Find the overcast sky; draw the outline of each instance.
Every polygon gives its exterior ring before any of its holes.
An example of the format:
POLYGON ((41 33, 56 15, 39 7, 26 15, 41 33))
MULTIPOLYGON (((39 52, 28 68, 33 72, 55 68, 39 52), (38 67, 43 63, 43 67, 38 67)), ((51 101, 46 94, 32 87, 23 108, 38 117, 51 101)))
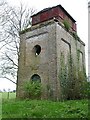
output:
MULTIPOLYGON (((20 1, 29 6, 31 7, 29 8, 33 8, 37 10, 37 12, 45 8, 55 6, 59 4, 61 4, 72 17, 76 20, 77 26, 77 32, 82 41, 85 42, 86 46, 85 48, 86 52, 86 63, 88 62, 87 60, 87 56, 88 50, 87 52, 88 38, 88 2, 89 0, 8 0, 6 1, 10 2, 11 5, 17 6, 19 3, 19 1, 20 1)), ((0 89, 6 88, 6 89, 10 88, 11 89, 15 89, 15 85, 12 83, 8 81, 5 80, 1 81, 0 79, 0 89)))

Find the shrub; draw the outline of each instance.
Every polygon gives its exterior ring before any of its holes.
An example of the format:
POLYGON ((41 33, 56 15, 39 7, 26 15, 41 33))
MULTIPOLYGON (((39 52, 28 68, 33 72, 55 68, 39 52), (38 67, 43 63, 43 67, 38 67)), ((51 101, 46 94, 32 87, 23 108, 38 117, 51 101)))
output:
POLYGON ((28 81, 30 82, 26 82, 24 86, 25 94, 26 99, 27 98, 34 99, 40 99, 41 95, 41 83, 37 81, 33 82, 34 81, 28 81))
POLYGON ((89 89, 88 86, 86 78, 85 70, 83 68, 81 72, 79 69, 80 68, 77 68, 73 62, 73 59, 71 55, 67 55, 69 56, 67 59, 67 63, 65 63, 64 54, 63 52, 60 57, 60 70, 59 77, 60 81, 61 93, 61 97, 63 100, 68 99, 78 99, 87 98, 89 89))
POLYGON ((73 36, 76 40, 80 40, 80 39, 76 32, 71 34, 73 35, 73 36))
POLYGON ((81 97, 84 99, 88 99, 86 98, 90 99, 90 82, 88 82, 84 80, 83 79, 83 83, 82 81, 80 92, 81 90, 81 97))
POLYGON ((66 20, 64 20, 63 23, 67 31, 71 30, 70 29, 70 25, 68 21, 66 20))

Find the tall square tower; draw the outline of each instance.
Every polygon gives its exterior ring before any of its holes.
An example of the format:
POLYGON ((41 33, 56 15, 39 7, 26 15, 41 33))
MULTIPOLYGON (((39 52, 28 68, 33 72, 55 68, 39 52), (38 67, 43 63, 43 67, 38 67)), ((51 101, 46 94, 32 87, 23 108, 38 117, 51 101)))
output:
MULTIPOLYGON (((18 75, 17 97, 24 97, 25 93, 23 86, 27 80, 28 81, 34 80, 36 79, 40 81, 42 85, 43 90, 42 91, 41 98, 44 99, 51 99, 56 100, 61 99, 62 93, 62 89, 61 74, 65 75, 69 76, 72 65, 70 63, 71 57, 74 65, 75 65, 76 69, 80 68, 82 71, 85 66, 85 53, 84 48, 85 44, 78 38, 76 41, 76 31, 77 33, 76 26, 76 22, 64 8, 60 5, 59 5, 51 8, 47 8, 32 16, 32 24, 31 28, 28 29, 21 32, 20 52, 19 64, 18 75), (69 72, 65 74, 63 72, 64 69, 69 72), (77 60, 78 58, 78 62, 77 64, 77 60), (79 62, 79 67, 78 65, 79 62)), ((67 81, 67 77, 63 77, 66 79, 67 81)), ((66 83, 66 80, 62 82, 66 83)))

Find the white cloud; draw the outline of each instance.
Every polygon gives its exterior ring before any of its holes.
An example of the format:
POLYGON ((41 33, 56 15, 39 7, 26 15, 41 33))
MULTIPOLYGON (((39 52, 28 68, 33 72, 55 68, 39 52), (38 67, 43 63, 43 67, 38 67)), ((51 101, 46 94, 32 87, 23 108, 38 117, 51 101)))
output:
POLYGON ((5 78, 1 79, 0 77, 0 90, 6 89, 4 90, 8 91, 8 89, 13 90, 17 89, 16 88, 16 85, 8 80, 4 79, 5 78))

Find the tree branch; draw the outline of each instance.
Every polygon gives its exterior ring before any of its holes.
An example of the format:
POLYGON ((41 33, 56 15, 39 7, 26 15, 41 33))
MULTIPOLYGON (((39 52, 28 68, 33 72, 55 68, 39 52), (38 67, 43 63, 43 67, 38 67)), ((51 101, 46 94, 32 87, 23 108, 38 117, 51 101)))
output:
POLYGON ((17 85, 18 84, 9 78, 5 76, 4 77, 0 77, 1 78, 5 78, 12 82, 13 83, 17 85))
POLYGON ((13 64, 14 65, 18 67, 18 66, 9 56, 5 53, 6 56, 13 64))

